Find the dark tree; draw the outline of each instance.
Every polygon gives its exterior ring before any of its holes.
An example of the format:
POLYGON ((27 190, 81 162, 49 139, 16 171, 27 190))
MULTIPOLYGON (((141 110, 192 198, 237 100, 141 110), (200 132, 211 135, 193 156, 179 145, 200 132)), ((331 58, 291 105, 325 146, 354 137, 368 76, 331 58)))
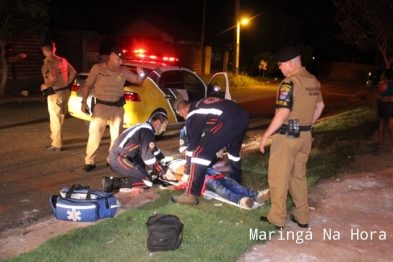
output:
POLYGON ((393 61, 393 50, 392 46, 393 40, 393 1, 389 0, 332 0, 337 9, 335 19, 343 31, 338 36, 344 43, 358 46, 361 51, 372 51, 379 50, 385 62, 386 68, 390 68, 393 61))

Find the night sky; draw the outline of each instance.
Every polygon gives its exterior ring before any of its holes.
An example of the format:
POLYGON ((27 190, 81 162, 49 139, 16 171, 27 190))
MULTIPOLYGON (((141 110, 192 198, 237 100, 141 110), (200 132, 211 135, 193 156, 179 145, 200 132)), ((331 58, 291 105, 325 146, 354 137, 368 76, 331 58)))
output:
MULTIPOLYGON (((315 53, 323 59, 342 60, 346 51, 338 51, 342 46, 341 41, 334 37, 339 33, 340 29, 334 19, 334 8, 331 0, 320 0, 316 1, 308 0, 240 0, 240 16, 253 17, 247 26, 241 28, 240 44, 241 48, 241 60, 250 59, 258 53, 263 51, 274 52, 286 45, 312 45, 315 49, 315 53)), ((180 22, 186 25, 198 35, 202 33, 203 9, 204 0, 135 0, 129 1, 112 0, 108 1, 86 0, 67 0, 55 7, 59 12, 58 17, 53 20, 52 26, 73 29, 93 30, 103 34, 112 34, 123 25, 134 21, 145 16, 151 16, 180 22)), ((205 31, 205 45, 220 45, 225 46, 234 42, 234 30, 224 31, 235 24, 235 0, 206 0, 205 31)))

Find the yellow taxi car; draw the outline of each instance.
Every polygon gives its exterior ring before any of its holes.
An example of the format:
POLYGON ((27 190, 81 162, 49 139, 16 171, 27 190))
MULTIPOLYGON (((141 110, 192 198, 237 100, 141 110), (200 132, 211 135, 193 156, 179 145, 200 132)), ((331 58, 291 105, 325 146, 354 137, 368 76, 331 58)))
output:
MULTIPOLYGON (((131 61, 125 60, 122 64, 136 73, 136 67, 139 66, 143 69, 143 75, 144 79, 141 85, 134 84, 127 81, 124 88, 125 106, 124 123, 123 127, 127 128, 139 123, 146 122, 155 113, 159 111, 167 114, 169 121, 168 125, 173 125, 184 121, 184 119, 177 115, 175 107, 178 100, 183 99, 191 101, 198 100, 202 98, 210 96, 231 99, 229 88, 228 77, 226 72, 215 73, 207 86, 197 74, 185 67, 167 65, 166 63, 152 63, 131 61)), ((89 73, 79 73, 77 76, 71 89, 71 95, 69 100, 68 109, 71 116, 84 120, 91 121, 91 116, 81 111, 82 89, 89 73)), ((91 105, 91 100, 94 95, 94 88, 87 100, 88 105, 91 105)))

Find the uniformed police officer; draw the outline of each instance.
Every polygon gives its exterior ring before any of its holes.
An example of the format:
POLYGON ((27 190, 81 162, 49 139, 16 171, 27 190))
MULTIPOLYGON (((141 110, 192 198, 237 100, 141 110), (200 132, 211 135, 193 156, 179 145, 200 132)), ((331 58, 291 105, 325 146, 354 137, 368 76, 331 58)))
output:
POLYGON ((140 68, 137 67, 138 75, 121 65, 125 56, 123 52, 120 48, 116 47, 112 50, 107 62, 95 64, 89 74, 82 92, 81 111, 86 113, 89 108, 86 101, 94 85, 95 106, 92 110, 92 116, 89 129, 89 137, 86 150, 85 165, 83 171, 88 172, 92 170, 96 167, 96 158, 98 149, 108 121, 109 121, 110 132, 111 140, 109 149, 111 148, 115 140, 119 135, 123 126, 124 104, 124 85, 126 80, 139 85, 143 79, 139 76, 140 68))
POLYGON ((173 196, 172 201, 182 204, 198 204, 198 197, 201 193, 207 168, 215 158, 218 151, 226 145, 230 169, 230 177, 239 183, 243 182, 242 181, 241 158, 240 154, 241 146, 249 124, 249 115, 236 103, 230 100, 222 99, 213 97, 209 97, 196 101, 192 102, 180 100, 177 105, 177 111, 179 115, 186 119, 186 127, 189 144, 187 145, 186 154, 187 163, 185 167, 185 174, 190 175, 188 187, 186 192, 180 196, 173 196))
POLYGON ((50 128, 51 132, 50 137, 52 141, 51 145, 46 147, 47 150, 52 151, 63 151, 63 125, 65 116, 68 110, 68 102, 70 95, 70 91, 68 86, 73 80, 76 74, 75 69, 69 64, 65 58, 60 57, 55 54, 56 50, 55 44, 52 40, 46 39, 41 44, 42 51, 45 57, 44 63, 41 70, 44 80, 44 84, 41 85, 41 91, 48 95, 47 100, 49 116, 50 116, 50 128))
POLYGON ((150 188, 152 185, 152 178, 145 168, 147 166, 161 175, 167 171, 162 166, 159 161, 164 158, 164 154, 157 148, 155 141, 155 135, 159 134, 165 131, 168 121, 167 115, 161 112, 156 112, 148 122, 136 125, 124 131, 115 141, 109 153, 109 162, 112 169, 122 176, 122 178, 104 177, 102 178, 103 190, 105 192, 110 192, 115 189, 136 187, 143 188, 150 188))
POLYGON ((264 147, 270 136, 273 135, 272 145, 271 143, 268 171, 268 180, 270 192, 271 204, 271 208, 267 217, 261 216, 261 221, 268 221, 276 226, 276 229, 282 229, 285 223, 285 219, 287 215, 286 205, 287 193, 291 194, 295 207, 290 219, 300 227, 304 228, 308 227, 309 212, 307 178, 306 175, 306 164, 311 150, 312 140, 312 126, 321 115, 324 105, 320 88, 320 84, 314 76, 312 75, 302 66, 300 52, 295 46, 289 46, 282 49, 277 56, 278 64, 285 78, 280 84, 278 90, 275 104, 276 110, 274 118, 260 140, 260 151, 264 154, 264 147))

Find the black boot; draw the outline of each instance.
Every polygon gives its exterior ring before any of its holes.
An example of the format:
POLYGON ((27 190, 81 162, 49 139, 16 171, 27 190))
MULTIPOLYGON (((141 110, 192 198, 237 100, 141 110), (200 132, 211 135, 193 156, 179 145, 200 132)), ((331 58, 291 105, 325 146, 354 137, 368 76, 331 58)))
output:
POLYGON ((102 180, 103 192, 112 192, 114 189, 113 177, 108 177, 104 176, 103 178, 102 176, 102 180))
POLYGON ((114 189, 127 188, 132 188, 131 179, 132 178, 127 177, 124 177, 120 178, 113 178, 114 189))
POLYGON ((102 177, 102 181, 103 189, 104 192, 111 192, 116 189, 125 188, 132 188, 131 179, 127 177, 118 178, 110 177, 102 177))

